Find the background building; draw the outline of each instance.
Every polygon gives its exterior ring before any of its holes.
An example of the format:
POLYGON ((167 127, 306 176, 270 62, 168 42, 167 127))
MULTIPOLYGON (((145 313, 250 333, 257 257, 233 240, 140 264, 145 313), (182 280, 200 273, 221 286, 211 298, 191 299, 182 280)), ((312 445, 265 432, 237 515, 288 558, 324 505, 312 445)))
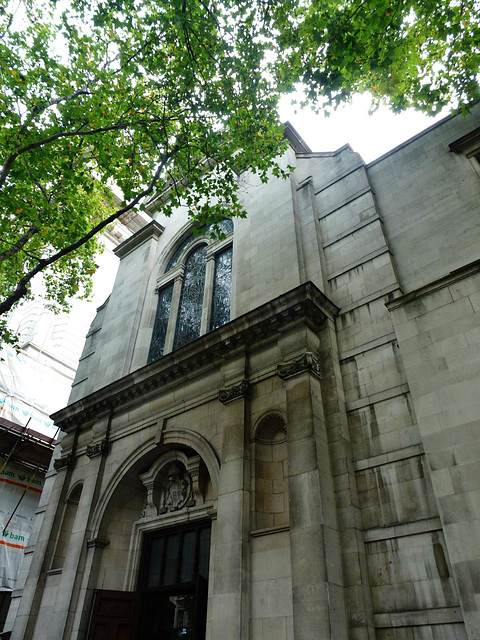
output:
POLYGON ((0 633, 3 628, 11 597, 19 587, 21 562, 24 552, 30 554, 34 549, 29 543, 34 518, 59 430, 49 416, 65 405, 68 400, 87 330, 98 306, 105 301, 111 291, 118 266, 118 260, 113 249, 141 228, 146 222, 141 216, 135 214, 124 217, 103 234, 104 252, 97 257, 99 268, 95 276, 94 293, 91 300, 75 300, 70 314, 54 314, 48 302, 42 298, 42 280, 38 277, 33 284, 34 298, 15 308, 9 318, 9 326, 18 333, 20 341, 20 351, 5 345, 0 349, 0 510, 2 535, 0 539, 0 633))
POLYGON ((153 221, 115 250, 121 261, 114 291, 91 325, 68 406, 53 416, 65 434, 55 476, 42 496, 36 527, 36 551, 26 559, 27 580, 16 614, 11 639, 186 638, 220 640, 310 640, 314 638, 400 640, 480 638, 480 446, 479 442, 480 242, 480 109, 466 117, 449 118, 368 165, 347 146, 331 153, 313 153, 288 125, 285 133, 291 145, 282 162, 296 166, 288 181, 273 179, 263 185, 252 175, 240 175, 247 218, 224 224, 224 240, 193 236, 184 210, 164 220, 158 200, 149 203, 153 221))

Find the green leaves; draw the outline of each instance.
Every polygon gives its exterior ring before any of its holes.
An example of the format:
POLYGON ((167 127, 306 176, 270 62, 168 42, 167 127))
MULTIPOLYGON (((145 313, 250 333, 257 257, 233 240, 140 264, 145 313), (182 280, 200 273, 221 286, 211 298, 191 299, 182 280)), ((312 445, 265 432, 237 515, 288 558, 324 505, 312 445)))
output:
POLYGON ((289 74, 293 82, 305 83, 308 99, 319 108, 330 108, 350 98, 354 93, 369 91, 375 103, 386 102, 396 111, 411 107, 434 113, 447 104, 464 105, 478 99, 478 83, 480 28, 480 7, 477 1, 461 3, 454 0, 430 1, 351 0, 347 2, 321 2, 311 0, 305 3, 283 3, 283 11, 271 14, 270 26, 279 32, 281 45, 286 53, 283 60, 276 63, 278 76, 289 74), (295 9, 296 25, 293 31, 290 11, 295 9))
POLYGON ((391 0, 286 0, 266 3, 255 0, 111 0, 73 0, 61 10, 48 0, 27 0, 21 26, 8 20, 0 28, 0 255, 1 315, 28 294, 31 277, 43 271, 49 297, 61 308, 67 308, 70 295, 88 291, 98 244, 94 235, 126 210, 144 205, 146 197, 166 192, 172 195, 163 204, 166 215, 182 204, 199 224, 215 223, 225 215, 244 215, 238 199, 238 173, 249 169, 263 180, 287 175, 276 162, 285 145, 277 113, 278 94, 304 85, 306 101, 319 108, 333 108, 359 91, 371 91, 375 103, 385 100, 397 111, 412 106, 434 112, 452 100, 465 104, 479 96, 478 83, 480 28, 478 1, 391 0), (122 191, 125 203, 119 210, 113 206, 112 184, 122 191))
POLYGON ((2 293, 1 314, 27 294, 32 276, 43 271, 48 297, 60 308, 67 308, 69 296, 88 289, 98 244, 94 234, 122 212, 138 204, 144 196, 169 190, 174 197, 164 205, 167 216, 178 203, 187 206, 192 218, 202 223, 219 221, 223 215, 244 215, 237 198, 237 170, 251 168, 265 179, 283 145, 276 112, 277 90, 261 73, 267 43, 255 40, 255 33, 261 33, 251 6, 214 6, 206 1, 122 0, 107 3, 73 0, 61 14, 52 3, 40 0, 30 4, 21 31, 11 27, 0 42, 0 75, 4 89, 0 101, 0 215, 0 281, 2 293), (126 205, 115 212, 109 187, 114 184, 122 191, 126 205), (231 21, 234 12, 241 25, 231 21))

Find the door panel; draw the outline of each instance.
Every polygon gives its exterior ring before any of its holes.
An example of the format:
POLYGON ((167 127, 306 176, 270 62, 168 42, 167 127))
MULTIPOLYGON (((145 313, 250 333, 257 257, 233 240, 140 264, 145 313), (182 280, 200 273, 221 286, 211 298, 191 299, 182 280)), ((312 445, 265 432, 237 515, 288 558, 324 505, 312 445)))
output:
POLYGON ((137 593, 102 590, 96 590, 94 594, 94 599, 93 603, 88 635, 88 640, 136 640, 139 595, 137 593))

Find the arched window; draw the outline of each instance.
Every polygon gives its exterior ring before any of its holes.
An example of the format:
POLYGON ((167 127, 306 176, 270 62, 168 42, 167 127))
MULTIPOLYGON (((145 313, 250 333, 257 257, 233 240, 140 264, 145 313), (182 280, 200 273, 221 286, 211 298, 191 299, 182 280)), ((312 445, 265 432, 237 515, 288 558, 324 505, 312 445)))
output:
POLYGON ((158 302, 148 360, 149 364, 173 350, 182 347, 200 336, 221 326, 230 320, 231 283, 232 277, 232 251, 231 236, 233 229, 232 220, 225 220, 218 226, 226 237, 223 241, 212 240, 207 236, 196 236, 191 234, 181 242, 169 260, 164 274, 160 279, 158 285, 158 302))

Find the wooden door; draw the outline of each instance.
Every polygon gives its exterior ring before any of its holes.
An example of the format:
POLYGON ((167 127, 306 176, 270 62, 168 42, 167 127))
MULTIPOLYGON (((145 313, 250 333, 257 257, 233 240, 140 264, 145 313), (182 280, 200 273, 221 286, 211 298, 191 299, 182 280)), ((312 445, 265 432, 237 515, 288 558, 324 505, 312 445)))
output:
POLYGON ((139 594, 131 592, 127 592, 103 590, 95 590, 87 640, 135 640, 137 631, 139 594))

